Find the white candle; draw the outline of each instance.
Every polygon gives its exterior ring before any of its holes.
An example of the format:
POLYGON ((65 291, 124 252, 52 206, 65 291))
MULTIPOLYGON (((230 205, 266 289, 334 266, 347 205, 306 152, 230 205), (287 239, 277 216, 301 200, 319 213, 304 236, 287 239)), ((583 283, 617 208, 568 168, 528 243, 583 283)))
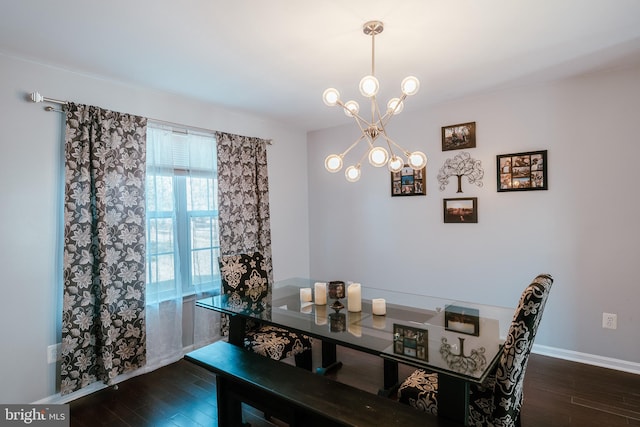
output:
POLYGON ((359 312, 362 310, 361 305, 361 283, 353 283, 348 286, 347 293, 348 311, 353 312, 359 312))
POLYGON ((316 305, 315 310, 315 324, 318 325, 323 325, 327 324, 327 309, 326 304, 324 305, 316 305))
POLYGON ((315 304, 318 305, 326 305, 327 301, 327 284, 323 282, 317 282, 314 284, 315 296, 315 304))
POLYGON ((362 337, 361 312, 349 312, 347 316, 347 329, 349 333, 357 337, 362 337))
POLYGON ((449 321, 448 323, 448 327, 449 329, 469 334, 473 334, 475 331, 475 327, 473 324, 469 323, 465 323, 457 321, 449 321))
POLYGON ((311 288, 301 288, 300 291, 300 298, 301 302, 311 302, 312 300, 312 295, 311 288))
POLYGON ((381 298, 376 298, 378 299, 372 299, 372 313, 375 315, 386 315, 386 303, 385 299, 381 298))
POLYGON ((386 317, 384 316, 374 316, 372 317, 373 321, 373 327, 377 329, 385 329, 386 327, 386 317))
POLYGON ((301 302, 301 308, 300 310, 302 313, 309 314, 312 312, 313 303, 309 302, 301 302))

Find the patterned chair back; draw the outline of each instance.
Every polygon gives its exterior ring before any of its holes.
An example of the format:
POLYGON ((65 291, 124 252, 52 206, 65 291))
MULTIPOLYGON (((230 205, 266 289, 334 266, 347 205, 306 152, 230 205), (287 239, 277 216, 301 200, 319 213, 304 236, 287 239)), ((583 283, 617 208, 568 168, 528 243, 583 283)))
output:
POLYGON ((541 274, 524 290, 513 318, 496 372, 493 393, 493 420, 485 425, 508 426, 519 425, 519 417, 522 404, 522 397, 525 373, 528 360, 547 299, 553 283, 552 277, 547 274, 541 274))
MULTIPOLYGON (((259 252, 254 253, 223 256, 219 259, 219 264, 222 286, 221 293, 228 296, 230 305, 242 310, 257 313, 268 313, 270 309, 269 293, 270 289, 267 271, 263 255, 259 252)), ((222 315, 221 330, 223 336, 228 335, 228 319, 222 315)), ((247 322, 247 329, 255 327, 255 322, 247 322)))

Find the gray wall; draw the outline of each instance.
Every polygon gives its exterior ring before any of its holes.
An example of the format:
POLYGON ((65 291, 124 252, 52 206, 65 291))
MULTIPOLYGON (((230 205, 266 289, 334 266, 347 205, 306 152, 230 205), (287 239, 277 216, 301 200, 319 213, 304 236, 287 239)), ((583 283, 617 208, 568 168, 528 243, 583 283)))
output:
POLYGON ((289 162, 289 158, 306 159, 306 133, 239 112, 233 112, 170 94, 151 91, 73 72, 49 67, 0 54, 0 122, 2 129, 0 148, 0 271, 2 279, 0 305, 0 340, 2 347, 0 354, 0 403, 28 403, 46 398, 56 393, 56 365, 47 363, 46 348, 59 340, 60 304, 61 292, 59 259, 62 186, 62 114, 43 111, 43 105, 25 101, 26 93, 37 90, 46 97, 69 100, 186 125, 272 139, 275 143, 268 148, 274 270, 275 279, 309 275, 307 197, 306 179, 291 179, 306 176, 306 163, 289 162))
POLYGON ((47 364, 46 347, 58 340, 60 285, 59 257, 62 185, 62 117, 24 99, 27 93, 38 89, 45 96, 76 101, 181 124, 274 139, 274 145, 268 148, 275 280, 297 276, 361 281, 364 286, 392 288, 503 305, 513 305, 527 282, 539 272, 551 272, 557 279, 537 343, 557 350, 640 363, 640 341, 637 310, 638 244, 640 229, 635 216, 640 207, 635 186, 640 146, 636 126, 640 109, 640 68, 635 68, 472 97, 420 112, 405 112, 392 121, 389 132, 409 148, 420 147, 430 156, 426 197, 391 198, 389 174, 365 165, 362 181, 354 185, 324 171, 322 163, 327 153, 340 150, 357 137, 352 125, 310 133, 196 101, 0 55, 0 120, 3 132, 0 155, 0 269, 3 278, 0 305, 0 379, 0 403, 36 402, 56 393, 56 364, 47 364), (464 196, 479 198, 479 224, 442 224, 442 197, 456 197, 454 183, 440 193, 435 177, 443 161, 456 153, 440 151, 440 126, 476 120, 478 128, 478 147, 468 151, 483 162, 486 177, 482 189, 464 183, 464 196), (550 191, 503 194, 495 191, 495 154, 539 149, 549 149, 550 191), (601 329, 601 311, 618 313, 619 328, 614 331, 601 329))
MULTIPOLYGON (((422 111, 401 113, 390 122, 389 135, 408 149, 422 149, 430 158, 427 170, 427 197, 390 197, 390 172, 364 165, 361 181, 353 184, 345 181, 343 173, 332 175, 322 168, 325 155, 343 150, 358 136, 354 124, 310 133, 308 140, 309 170, 311 275, 317 279, 359 281, 364 286, 394 289, 514 307, 523 289, 538 273, 553 273, 555 283, 536 343, 550 353, 624 367, 640 372, 640 322, 639 317, 640 237, 638 179, 640 159, 640 68, 630 68, 474 96, 422 111), (481 189, 463 180, 463 194, 457 194, 455 181, 441 192, 436 177, 445 160, 458 152, 441 150, 441 126, 473 121, 477 124, 477 148, 465 150, 481 161, 486 174, 481 189), (512 193, 496 192, 496 154, 548 149, 549 190, 512 193), (443 224, 443 197, 478 197, 479 224, 443 224), (607 330, 601 327, 603 311, 618 314, 618 330, 607 330)), ((426 83, 418 96, 429 96, 426 83)), ((357 162, 358 153, 345 164, 357 162)))

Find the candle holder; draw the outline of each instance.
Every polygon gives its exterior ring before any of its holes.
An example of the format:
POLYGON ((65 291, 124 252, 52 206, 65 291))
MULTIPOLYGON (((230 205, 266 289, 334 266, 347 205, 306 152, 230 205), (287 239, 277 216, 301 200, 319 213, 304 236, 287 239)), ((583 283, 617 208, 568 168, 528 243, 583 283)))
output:
POLYGON ((346 329, 346 315, 343 313, 339 313, 336 309, 337 312, 329 314, 330 326, 330 332, 344 332, 346 329))
POLYGON ((345 297, 345 283, 342 281, 330 281, 328 285, 329 294, 329 298, 336 300, 329 306, 337 312, 338 312, 345 307, 339 300, 345 297))

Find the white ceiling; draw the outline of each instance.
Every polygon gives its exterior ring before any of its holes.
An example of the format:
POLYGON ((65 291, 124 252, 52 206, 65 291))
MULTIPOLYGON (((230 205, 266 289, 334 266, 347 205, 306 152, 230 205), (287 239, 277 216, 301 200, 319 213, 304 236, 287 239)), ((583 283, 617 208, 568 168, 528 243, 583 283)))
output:
MULTIPOLYGON (((312 130, 348 123, 347 118, 337 109, 324 106, 320 95, 329 85, 340 89, 344 100, 353 98, 364 103, 356 88, 360 78, 371 71, 371 39, 362 32, 363 23, 373 19, 384 21, 385 29, 376 39, 376 74, 381 84, 381 102, 399 94, 400 81, 410 73, 421 80, 421 92, 407 101, 406 110, 420 108, 479 91, 493 90, 505 85, 526 84, 602 69, 640 63, 640 0, 215 0, 0 0, 0 52, 92 75, 185 95, 223 106, 239 109, 312 130)), ((64 99, 64 93, 42 93, 46 96, 64 99)))

